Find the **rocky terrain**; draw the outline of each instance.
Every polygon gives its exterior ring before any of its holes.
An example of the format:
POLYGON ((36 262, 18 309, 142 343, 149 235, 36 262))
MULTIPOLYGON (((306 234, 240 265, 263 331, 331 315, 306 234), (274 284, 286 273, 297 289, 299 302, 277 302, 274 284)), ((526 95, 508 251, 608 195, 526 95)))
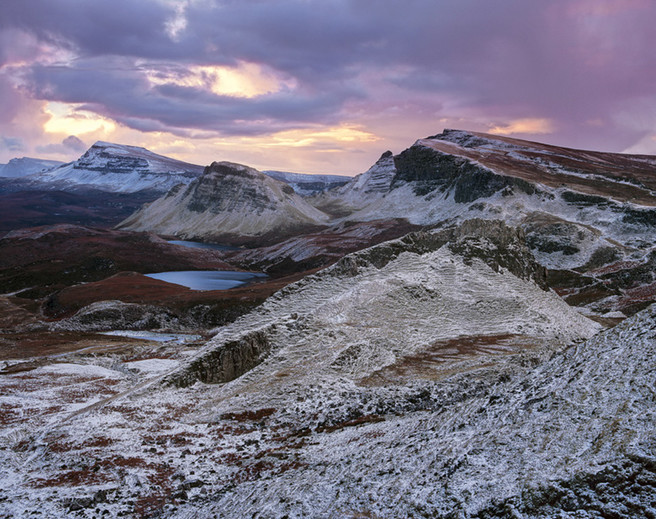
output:
POLYGON ((293 173, 274 170, 266 170, 261 172, 274 179, 288 184, 293 188, 295 192, 303 196, 310 196, 345 185, 351 180, 351 177, 339 175, 331 175, 309 174, 293 173))
POLYGON ((84 188, 93 188, 111 192, 129 193, 146 190, 164 193, 179 183, 188 183, 202 173, 202 166, 186 163, 153 153, 143 148, 98 141, 77 160, 71 163, 31 176, 29 180, 36 183, 43 183, 58 189, 84 188))
POLYGON ((98 352, 98 347, 24 367, 9 361, 0 381, 3 407, 0 512, 13 517, 30 517, 35 509, 41 517, 77 516, 196 517, 648 517, 655 513, 653 354, 656 343, 655 307, 651 307, 607 331, 578 313, 545 286, 545 271, 533 258, 522 233, 499 222, 474 221, 437 231, 415 233, 347 256, 330 267, 286 287, 250 313, 217 330, 214 338, 202 347, 195 341, 149 344, 132 339, 131 346, 98 352))
MULTIPOLYGON (((333 225, 324 235, 341 232, 338 225, 404 219, 411 225, 431 228, 475 218, 500 219, 525 231, 528 243, 539 262, 550 270, 548 281, 567 301, 597 315, 619 313, 632 314, 656 300, 656 279, 653 266, 655 250, 653 237, 656 230, 656 158, 576 150, 472 132, 446 130, 441 134, 422 139, 398 155, 387 152, 369 170, 342 187, 325 192, 309 200, 317 207, 333 216, 333 225)), ((280 247, 277 262, 288 262, 298 255, 300 237, 294 248, 280 247)), ((306 248, 320 257, 313 240, 307 240, 306 248)), ((274 262, 273 251, 267 251, 267 259, 274 262)))
MULTIPOLYGON (((0 234, 0 361, 0 517, 233 517, 632 518, 656 517, 654 349, 656 345, 656 158, 574 150, 471 132, 444 130, 396 155, 386 151, 369 171, 329 190, 306 185, 304 176, 264 174, 242 165, 220 162, 140 209, 114 230, 65 225, 16 230, 0 234), (144 276, 148 271, 209 269, 261 270, 270 275, 262 282, 228 290, 199 292, 144 276), (227 250, 194 249, 169 243, 155 234, 243 245, 227 250)), ((326 176, 318 184, 343 183, 326 176)))
MULTIPOLYGON (((187 185, 202 174, 204 168, 157 154, 143 148, 98 141, 76 161, 66 164, 56 161, 23 157, 10 160, 8 164, 0 164, 0 231, 60 223, 83 225, 110 228, 124 220, 146 203, 151 202, 178 184, 187 185)), ((313 175, 275 171, 263 171, 266 175, 289 185, 298 193, 305 196, 314 195, 346 183, 351 178, 337 175, 313 175)))

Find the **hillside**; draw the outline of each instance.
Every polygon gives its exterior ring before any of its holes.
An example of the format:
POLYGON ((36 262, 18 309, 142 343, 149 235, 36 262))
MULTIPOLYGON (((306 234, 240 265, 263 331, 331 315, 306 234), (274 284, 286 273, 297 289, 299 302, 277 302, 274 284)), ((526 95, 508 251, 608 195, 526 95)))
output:
POLYGON ((287 184, 276 180, 246 166, 225 162, 216 162, 206 168, 200 178, 186 187, 181 186, 171 191, 165 196, 144 207, 119 225, 121 229, 137 231, 145 230, 178 237, 228 243, 264 243, 268 241, 279 241, 288 236, 317 229, 327 223, 329 217, 310 205, 287 184))

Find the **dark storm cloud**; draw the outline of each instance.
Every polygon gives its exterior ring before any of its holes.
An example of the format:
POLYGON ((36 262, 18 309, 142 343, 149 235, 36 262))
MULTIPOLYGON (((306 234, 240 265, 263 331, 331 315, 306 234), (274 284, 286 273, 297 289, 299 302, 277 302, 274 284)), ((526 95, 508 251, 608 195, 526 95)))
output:
POLYGON ((328 123, 346 119, 353 104, 366 116, 368 100, 374 106, 423 103, 427 111, 441 111, 444 97, 459 100, 462 108, 492 122, 524 117, 551 118, 562 139, 585 145, 582 128, 601 145, 621 147, 645 131, 627 126, 621 137, 612 123, 618 112, 630 110, 634 99, 653 99, 656 74, 655 32, 656 2, 637 0, 556 0, 549 2, 462 0, 455 2, 428 0, 338 0, 330 2, 301 0, 259 1, 192 1, 181 11, 185 20, 175 33, 171 31, 179 3, 123 0, 87 2, 76 0, 28 0, 3 4, 0 27, 24 30, 48 44, 68 48, 82 58, 59 67, 33 66, 25 78, 36 98, 81 103, 136 129, 170 130, 180 133, 197 130, 250 134, 316 122, 328 123), (298 88, 249 99, 219 96, 198 88, 170 84, 155 86, 147 82, 141 64, 151 62, 151 74, 172 78, 183 77, 189 65, 220 65, 250 62, 268 65, 284 78, 293 78, 298 88))
POLYGON ((3 3, 0 21, 0 28, 17 28, 36 35, 44 42, 77 50, 84 56, 115 55, 158 57, 167 57, 178 56, 174 44, 167 36, 163 29, 171 14, 171 9, 156 1, 112 0, 87 1, 75 0, 11 0, 3 3))

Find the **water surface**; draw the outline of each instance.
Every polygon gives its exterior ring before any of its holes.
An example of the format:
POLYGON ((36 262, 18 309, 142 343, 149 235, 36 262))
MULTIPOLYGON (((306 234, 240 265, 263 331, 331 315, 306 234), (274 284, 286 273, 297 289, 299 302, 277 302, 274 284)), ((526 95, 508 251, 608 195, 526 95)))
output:
POLYGON ((223 290, 245 285, 251 282, 267 277, 265 274, 249 272, 227 271, 173 271, 167 272, 148 274, 145 275, 151 278, 161 280, 166 282, 185 286, 193 290, 223 290))

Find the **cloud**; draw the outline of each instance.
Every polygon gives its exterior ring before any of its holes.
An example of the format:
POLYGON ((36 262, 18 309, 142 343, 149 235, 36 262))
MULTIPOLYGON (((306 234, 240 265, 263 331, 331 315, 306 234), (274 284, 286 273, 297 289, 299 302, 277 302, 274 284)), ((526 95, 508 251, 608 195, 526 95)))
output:
POLYGON ((74 135, 70 135, 62 141, 62 145, 66 148, 73 151, 82 152, 87 149, 87 145, 80 139, 74 135))
POLYGON ((520 119, 514 120, 503 126, 495 126, 490 129, 489 133, 497 135, 530 134, 548 134, 554 132, 554 126, 551 120, 543 118, 524 118, 520 119))
POLYGON ((76 154, 81 154, 89 148, 77 137, 72 135, 63 139, 61 143, 53 143, 37 146, 34 150, 40 154, 70 156, 72 151, 76 154))
MULTIPOLYGON (((406 130, 440 124, 440 120, 459 121, 473 129, 484 130, 497 121, 496 132, 544 134, 555 144, 613 150, 624 149, 645 136, 647 129, 624 123, 618 116, 632 100, 652 95, 656 80, 655 25, 656 3, 643 0, 555 0, 547 2, 463 0, 456 2, 429 0, 345 0, 213 1, 123 0, 83 2, 76 0, 24 0, 3 5, 0 27, 0 88, 3 73, 7 84, 19 84, 34 99, 70 105, 77 116, 88 113, 141 132, 166 132, 190 139, 215 137, 271 135, 283 132, 350 126, 411 142, 418 135, 403 135, 406 130)), ((442 130, 431 126, 429 134, 442 130)))
POLYGON ((623 150, 623 153, 635 154, 639 154, 656 155, 656 133, 645 136, 641 140, 623 150))
POLYGON ((0 136, 0 149, 7 150, 12 152, 21 151, 24 149, 24 145, 21 139, 13 137, 0 136))
POLYGON ((290 125, 305 126, 318 120, 328 123, 335 120, 345 100, 359 96, 359 92, 347 86, 333 88, 323 93, 310 94, 287 89, 251 98, 217 94, 200 86, 170 83, 152 85, 144 71, 130 69, 119 59, 116 67, 109 70, 101 67, 98 59, 80 61, 73 66, 32 66, 23 77, 33 97, 77 106, 80 112, 91 112, 144 131, 178 131, 197 130, 212 131, 228 135, 236 134, 251 135, 283 130, 290 125))

